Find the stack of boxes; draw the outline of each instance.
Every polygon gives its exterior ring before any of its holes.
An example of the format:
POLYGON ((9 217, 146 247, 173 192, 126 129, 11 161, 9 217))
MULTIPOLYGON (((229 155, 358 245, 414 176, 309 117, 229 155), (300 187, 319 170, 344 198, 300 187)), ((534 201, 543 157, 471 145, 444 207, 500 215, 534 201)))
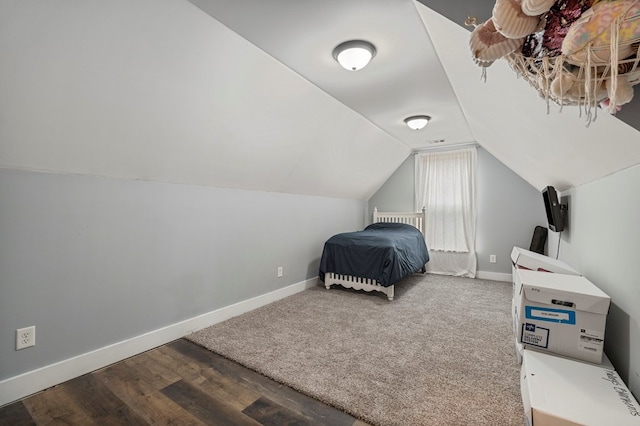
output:
MULTIPOLYGON (((527 304, 527 296, 535 297, 531 284, 543 283, 550 277, 559 274, 563 276, 579 276, 578 272, 563 262, 522 248, 514 247, 511 254, 512 264, 512 279, 513 283, 512 306, 513 323, 517 360, 521 364, 524 345, 522 341, 522 329, 525 317, 520 315, 527 304), (524 279, 521 274, 525 275, 524 279)), ((548 338, 543 341, 538 341, 536 346, 535 341, 529 341, 529 347, 533 346, 548 349, 548 338)), ((535 332, 535 324, 541 324, 541 328, 545 327, 545 322, 537 321, 529 321, 535 332)), ((550 306, 553 298, 546 301, 537 296, 537 299, 543 304, 548 301, 550 306)), ((553 336, 555 341, 556 334, 554 331, 553 336)))
POLYGON ((535 426, 588 424, 593 425, 640 425, 640 407, 613 368, 603 351, 606 321, 610 303, 610 297, 566 263, 515 246, 511 255, 513 270, 513 293, 512 308, 514 335, 517 361, 522 363, 521 378, 521 388, 527 424, 535 426))

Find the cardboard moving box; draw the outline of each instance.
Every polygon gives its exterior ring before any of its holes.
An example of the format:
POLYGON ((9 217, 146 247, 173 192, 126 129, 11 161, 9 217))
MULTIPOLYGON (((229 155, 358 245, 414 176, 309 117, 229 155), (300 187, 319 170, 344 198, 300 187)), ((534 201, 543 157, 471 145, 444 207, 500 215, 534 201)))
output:
POLYGON ((577 271, 565 263, 559 260, 534 252, 514 246, 511 253, 512 267, 512 279, 514 283, 514 298, 515 296, 515 275, 516 269, 523 269, 544 272, 559 273, 569 275, 580 275, 577 271))
POLYGON ((513 268, 533 270, 537 271, 558 273, 570 275, 580 275, 574 268, 559 260, 534 252, 514 246, 511 255, 512 264, 513 268))
POLYGON ((521 391, 527 424, 531 426, 558 426, 573 425, 611 426, 640 425, 640 406, 619 376, 612 368, 584 363, 583 362, 525 349, 523 355, 523 363, 521 369, 521 391))
POLYGON ((517 342, 525 347, 532 346, 562 355, 595 363, 601 363, 604 344, 606 320, 611 298, 584 277, 580 276, 549 273, 518 269, 515 275, 515 282, 517 290, 514 312, 514 319, 517 342))
MULTIPOLYGON (((514 339, 515 343, 516 360, 518 364, 522 364, 523 355, 525 351, 523 344, 517 342, 517 339, 514 339)), ((599 363, 588 363, 588 364, 601 367, 610 369, 615 370, 611 362, 603 351, 601 362, 599 363)), ((543 349, 538 349, 534 346, 527 346, 526 350, 530 352, 533 351, 539 352, 558 357, 567 358, 565 359, 575 360, 575 358, 573 358, 554 353, 551 353, 543 349)), ((587 363, 586 361, 576 360, 576 361, 587 363)))

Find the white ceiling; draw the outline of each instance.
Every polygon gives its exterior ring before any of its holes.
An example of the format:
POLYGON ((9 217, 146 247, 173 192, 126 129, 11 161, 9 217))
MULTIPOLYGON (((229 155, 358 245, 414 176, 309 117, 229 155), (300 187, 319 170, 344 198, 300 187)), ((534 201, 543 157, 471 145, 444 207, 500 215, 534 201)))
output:
POLYGON ((296 2, 252 0, 189 0, 210 15, 341 102, 357 112, 383 130, 413 149, 426 147, 433 141, 445 140, 444 144, 475 141, 446 75, 439 61, 413 0, 326 0, 322 1, 300 0, 296 2), (377 52, 371 65, 357 72, 350 72, 339 66, 332 56, 333 49, 340 43, 355 39, 367 40, 375 45, 377 52), (417 132, 409 129, 403 121, 407 116, 427 114, 433 118, 426 129, 417 132))
POLYGON ((589 124, 578 107, 565 107, 561 112, 557 105, 551 104, 547 113, 547 103, 523 79, 518 77, 504 61, 500 60, 487 69, 486 81, 480 79, 480 69, 456 49, 450 49, 452 45, 459 46, 468 42, 469 34, 454 23, 425 7, 419 7, 420 12, 444 67, 476 137, 480 145, 539 190, 550 184, 560 190, 580 185, 640 163, 640 133, 620 120, 600 110, 595 121, 589 124))
MULTIPOLYGON (((15 0, 0 2, 0 146, 0 167, 107 176, 234 188, 362 199, 368 199, 414 150, 436 146, 432 141, 444 139, 446 145, 476 141, 538 189, 550 184, 562 189, 588 182, 640 162, 640 144, 637 131, 621 121, 603 114, 588 127, 574 110, 546 113, 545 103, 505 66, 497 62, 489 70, 487 82, 483 83, 467 49, 468 30, 412 0, 329 0, 324 2, 268 0, 82 0, 15 0), (331 51, 338 43, 360 37, 375 43, 378 53, 370 65, 357 73, 344 70, 332 58, 331 51), (423 131, 413 131, 404 126, 403 118, 416 114, 430 114, 434 120, 423 131)), ((434 1, 439 10, 453 3, 459 10, 463 2, 434 1)))

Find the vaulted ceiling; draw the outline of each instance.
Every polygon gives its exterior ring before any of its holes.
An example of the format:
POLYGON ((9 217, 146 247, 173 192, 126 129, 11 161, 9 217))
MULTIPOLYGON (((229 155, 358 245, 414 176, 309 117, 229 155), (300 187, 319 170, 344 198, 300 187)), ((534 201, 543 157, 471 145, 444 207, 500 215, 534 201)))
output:
POLYGON ((486 83, 471 60, 468 48, 469 29, 461 25, 469 13, 484 21, 491 13, 491 1, 336 0, 287 2, 270 0, 141 0, 83 1, 12 0, 0 3, 0 157, 0 166, 60 173, 87 174, 246 189, 365 199, 372 195, 414 150, 475 141, 537 188, 552 184, 563 190, 640 163, 638 98, 615 117, 602 113, 589 126, 576 110, 551 108, 548 114, 545 102, 501 61, 489 68, 486 83), (368 39, 379 51, 369 67, 355 73, 343 70, 330 54, 338 43, 355 38, 368 39), (425 130, 411 131, 402 120, 418 113, 434 117, 425 130))

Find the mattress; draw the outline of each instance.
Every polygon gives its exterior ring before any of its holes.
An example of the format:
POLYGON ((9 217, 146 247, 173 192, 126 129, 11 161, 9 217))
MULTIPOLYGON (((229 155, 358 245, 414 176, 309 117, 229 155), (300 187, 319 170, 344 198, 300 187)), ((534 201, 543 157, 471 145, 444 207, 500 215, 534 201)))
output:
POLYGON ((325 243, 320 263, 320 279, 324 281, 324 275, 328 272, 365 278, 374 279, 381 285, 386 287, 394 284, 403 278, 422 269, 429 259, 428 251, 423 234, 415 227, 407 224, 397 223, 375 223, 360 231, 337 234, 328 239, 325 243))

